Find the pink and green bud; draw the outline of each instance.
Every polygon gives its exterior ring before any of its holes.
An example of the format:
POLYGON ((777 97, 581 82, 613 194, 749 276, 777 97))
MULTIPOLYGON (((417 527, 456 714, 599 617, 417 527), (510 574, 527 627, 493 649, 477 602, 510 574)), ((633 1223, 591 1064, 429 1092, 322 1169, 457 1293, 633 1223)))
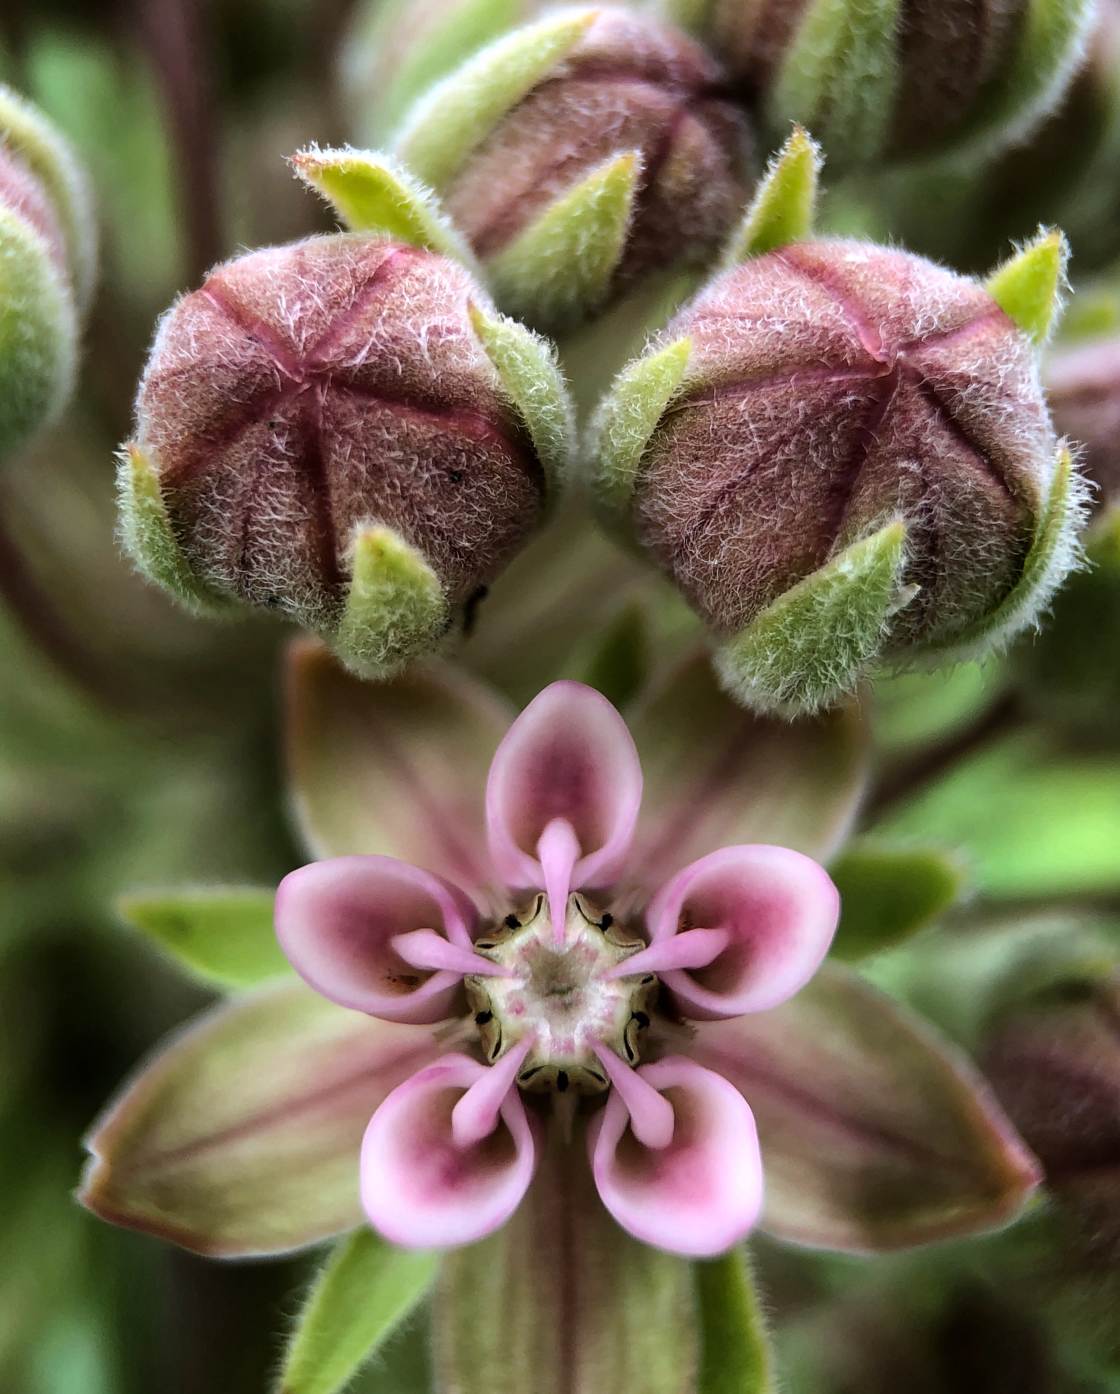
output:
MULTIPOLYGON (((1051 425, 1039 382, 1036 341, 1048 332, 1061 272, 1061 240, 1045 237, 994 274, 986 288, 913 255, 851 240, 805 241, 750 258, 755 245, 766 245, 765 189, 737 242, 748 259, 716 279, 672 321, 656 345, 621 374, 599 414, 590 460, 601 505, 679 587, 722 646, 719 665, 731 692, 760 709, 790 711, 819 708, 850 688, 867 665, 982 651, 1029 625, 1074 560, 1080 485, 1051 425)), ((770 187, 789 169, 789 150, 767 180, 770 187)))
POLYGON ((414 173, 434 189, 482 263, 501 307, 543 328, 561 327, 588 317, 629 286, 653 273, 701 267, 713 259, 747 193, 752 142, 744 117, 729 100, 723 73, 713 59, 687 36, 647 16, 611 8, 561 10, 492 44, 428 93, 408 116, 397 138, 397 152, 414 173))
POLYGON ((773 136, 795 119, 812 129, 838 167, 875 167, 884 162, 931 157, 961 150, 1004 146, 1026 135, 1058 101, 1077 66, 1094 9, 1093 0, 785 0, 663 0, 663 9, 708 38, 730 67, 743 96, 758 106, 773 136))
POLYGON ((323 635, 356 672, 381 675, 437 645, 540 522, 566 453, 566 401, 549 353, 531 334, 494 314, 483 291, 460 265, 426 248, 381 237, 335 235, 250 253, 215 269, 201 288, 177 301, 161 322, 138 394, 135 437, 121 461, 123 538, 141 570, 199 610, 247 606, 271 610, 323 635))
POLYGON ((0 459, 14 453, 61 413, 73 387, 81 313, 91 289, 94 252, 94 227, 83 176, 61 137, 37 111, 8 89, 0 85, 0 459))

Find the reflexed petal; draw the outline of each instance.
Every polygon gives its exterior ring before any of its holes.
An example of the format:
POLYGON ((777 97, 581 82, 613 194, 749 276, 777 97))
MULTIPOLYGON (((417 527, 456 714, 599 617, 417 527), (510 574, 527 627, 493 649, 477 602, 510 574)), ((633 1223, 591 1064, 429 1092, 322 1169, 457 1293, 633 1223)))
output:
POLYGON ((457 948, 469 951, 476 912, 466 895, 440 878, 405 863, 378 856, 351 856, 313 863, 289 874, 277 889, 276 930, 282 949, 301 976, 317 991, 337 1003, 387 1020, 429 1024, 450 1015, 463 974, 447 969, 426 973, 393 949, 392 938, 420 929, 438 930, 457 948))
POLYGON ((687 1018, 706 1020, 771 1009, 788 999, 808 982, 825 957, 839 918, 839 896, 828 874, 813 860, 788 848, 756 845, 720 849, 679 872, 653 899, 647 917, 652 946, 643 955, 643 970, 659 972, 687 1018), (726 932, 728 945, 703 968, 672 968, 670 956, 679 930, 692 931, 701 928, 726 932), (658 968, 658 951, 665 953, 667 967, 658 968))
POLYGON ((327 857, 356 853, 381 853, 428 868, 473 890, 491 879, 485 845, 485 783, 489 763, 513 716, 513 709, 488 685, 447 664, 428 662, 382 685, 361 681, 344 672, 323 646, 312 640, 298 640, 290 647, 286 717, 288 764, 298 822, 313 855, 327 857))
POLYGON ((699 1026, 689 1055, 725 1076, 749 1099, 757 1120, 766 1171, 766 1211, 761 1225, 780 1239, 859 1253, 895 1249, 946 1237, 972 1234, 1002 1225, 1015 1217, 1040 1181, 1039 1168, 970 1064, 924 1023, 842 966, 827 962, 801 994, 773 1011, 699 1026))
POLYGON ((535 1163, 535 1144, 526 1111, 515 1088, 506 1095, 496 1127, 482 1140, 460 1147, 453 1138, 452 1113, 468 1089, 486 1076, 489 1068, 463 1055, 450 1055, 431 1065, 395 1089, 375 1113, 366 1131, 361 1152, 361 1197, 369 1220, 389 1241, 412 1248, 446 1248, 476 1241, 503 1225, 515 1211, 531 1182, 535 1163))
POLYGON ((633 1134, 625 1102, 617 1091, 612 1093, 589 1133, 594 1176, 602 1201, 621 1225, 643 1242, 674 1252, 699 1257, 722 1253, 744 1238, 756 1221, 762 1204, 762 1166, 754 1120, 745 1098, 725 1078, 682 1057, 671 1057, 640 1068, 638 1075, 668 1098, 674 1113, 674 1132, 667 1146, 655 1149, 643 1146, 633 1134))
POLYGON ((362 1135, 371 1114, 390 1090, 433 1058, 438 1049, 430 1030, 382 1023, 339 1008, 294 982, 222 1004, 172 1040, 123 1090, 94 1128, 87 1144, 92 1156, 78 1196, 84 1205, 108 1221, 156 1235, 201 1253, 229 1257, 283 1252, 317 1242, 359 1224, 358 1159, 362 1135))
POLYGON ((721 846, 762 841, 784 845, 824 861, 840 845, 854 817, 868 775, 867 731, 854 705, 818 717, 790 722, 756 716, 736 706, 717 684, 707 656, 701 652, 677 667, 630 718, 645 777, 645 795, 635 851, 626 872, 653 888, 693 860, 721 846))
POLYGON ((551 823, 563 819, 573 830, 581 852, 571 876, 571 889, 609 884, 618 874, 629 849, 641 799, 642 775, 634 743, 623 719, 607 699, 593 689, 574 681, 555 682, 538 695, 515 721, 498 750, 490 770, 486 794, 487 822, 491 855, 500 874, 510 885, 535 886, 542 882, 539 842, 551 823))

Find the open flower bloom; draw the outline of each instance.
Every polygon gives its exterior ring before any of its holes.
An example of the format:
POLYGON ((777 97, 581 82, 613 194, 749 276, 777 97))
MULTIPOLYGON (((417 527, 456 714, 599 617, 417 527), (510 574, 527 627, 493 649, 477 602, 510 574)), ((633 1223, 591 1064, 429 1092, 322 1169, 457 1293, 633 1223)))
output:
POLYGON ((459 830, 486 840, 475 854, 492 875, 466 888, 391 857, 349 856, 313 863, 287 876, 277 895, 276 928, 284 953, 311 987, 342 1006, 407 1025, 449 1022, 439 1054, 392 1090, 372 1115, 360 1152, 361 1197, 370 1224, 398 1245, 441 1248, 475 1241, 509 1220, 530 1186, 540 1150, 582 1131, 598 1195, 615 1219, 639 1240, 696 1257, 723 1252, 749 1232, 760 1213, 764 1176, 750 1103, 731 1082, 694 1058, 708 1024, 779 1006, 811 979, 827 950, 838 921, 839 895, 825 870, 801 852, 770 845, 729 846, 694 861, 656 887, 630 870, 643 786, 638 754, 625 722, 605 697, 578 682, 558 682, 545 689, 513 723, 494 756, 486 787, 486 828, 459 830))

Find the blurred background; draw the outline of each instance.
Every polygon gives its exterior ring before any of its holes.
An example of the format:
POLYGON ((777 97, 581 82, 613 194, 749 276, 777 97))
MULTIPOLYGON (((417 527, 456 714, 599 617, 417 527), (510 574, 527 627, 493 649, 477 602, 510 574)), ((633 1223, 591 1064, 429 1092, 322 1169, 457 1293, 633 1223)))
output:
MULTIPOLYGON (((365 140, 379 120, 361 101, 375 7, 341 0, 6 0, 0 15, 0 77, 36 101, 71 140, 94 177, 102 242, 100 286, 86 335, 81 389, 64 422, 0 476, 0 1387, 4 1394, 232 1394, 266 1390, 308 1271, 306 1262, 217 1265, 99 1223, 73 1203, 83 1134, 114 1087, 159 1039, 207 1000, 120 922, 113 903, 125 890, 195 883, 271 884, 302 859, 287 822, 278 737, 279 628, 251 621, 222 627, 189 619, 132 576, 114 543, 113 452, 129 432, 132 397, 157 315, 213 263, 237 250, 329 229, 330 216, 292 180, 283 158, 304 144, 365 140)), ((868 970, 999 1069, 997 1045, 981 1040, 977 1000, 996 978, 1074 946, 1113 973, 1120 943, 1120 582, 1105 568, 1058 602, 1060 641, 1029 646, 997 666, 885 681, 867 706, 876 731, 878 781, 866 819, 882 839, 942 847, 964 870, 934 925, 868 970)), ((1114 1053, 1091 1149, 1069 1161, 1070 1194, 1093 1201, 1048 1208, 1005 1236, 893 1259, 816 1258, 759 1244, 758 1268, 786 1361, 788 1389, 842 1394, 1120 1390, 1120 1010, 1104 1029, 1114 1053)), ((1102 36, 1066 105, 1031 144, 991 167, 836 184, 825 201, 826 223, 890 238, 970 270, 988 266, 1042 221, 1067 221, 1081 283, 1070 331, 1114 328, 1113 266, 1120 249, 1120 115, 1116 55, 1102 36)), ((506 678, 521 699, 577 660, 593 665, 577 596, 554 565, 557 541, 533 565, 548 600, 533 602, 516 567, 492 605, 528 637, 547 634, 551 657, 506 678)), ((363 1389, 405 1394, 427 1388, 422 1316, 364 1379, 363 1389)), ((472 662, 501 672, 501 648, 481 637, 472 662)), ((614 585, 633 575, 629 562, 610 555, 614 585)))

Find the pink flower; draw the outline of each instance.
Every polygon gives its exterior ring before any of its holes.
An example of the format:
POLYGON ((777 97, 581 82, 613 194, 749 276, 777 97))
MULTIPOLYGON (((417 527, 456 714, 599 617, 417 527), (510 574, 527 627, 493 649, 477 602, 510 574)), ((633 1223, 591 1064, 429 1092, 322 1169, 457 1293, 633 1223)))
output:
MULTIPOLYGON (((276 897, 276 933, 289 960, 309 985, 334 1002, 395 1024, 411 1039, 418 1025, 434 1026, 430 1059, 384 1097, 366 1128, 360 1159, 361 1199, 370 1224, 398 1245, 439 1249, 472 1242, 505 1224, 525 1196, 543 1151, 582 1132, 598 1195, 617 1222, 643 1242, 697 1257, 723 1252, 747 1234, 760 1214, 764 1178, 754 1118, 738 1087, 699 1059, 719 1059, 719 1022, 779 1006, 810 980, 827 952, 838 920, 839 896, 826 871, 802 853, 770 845, 726 846, 678 870, 665 839, 635 851, 643 778, 634 741, 615 707, 589 686, 560 681, 545 689, 512 724, 494 756, 486 787, 486 829, 448 824, 433 810, 431 860, 444 867, 449 838, 458 848, 457 864, 474 872, 467 887, 388 856, 346 856, 310 864, 286 877, 276 897)), ((684 808, 685 825, 705 810, 684 808)))

